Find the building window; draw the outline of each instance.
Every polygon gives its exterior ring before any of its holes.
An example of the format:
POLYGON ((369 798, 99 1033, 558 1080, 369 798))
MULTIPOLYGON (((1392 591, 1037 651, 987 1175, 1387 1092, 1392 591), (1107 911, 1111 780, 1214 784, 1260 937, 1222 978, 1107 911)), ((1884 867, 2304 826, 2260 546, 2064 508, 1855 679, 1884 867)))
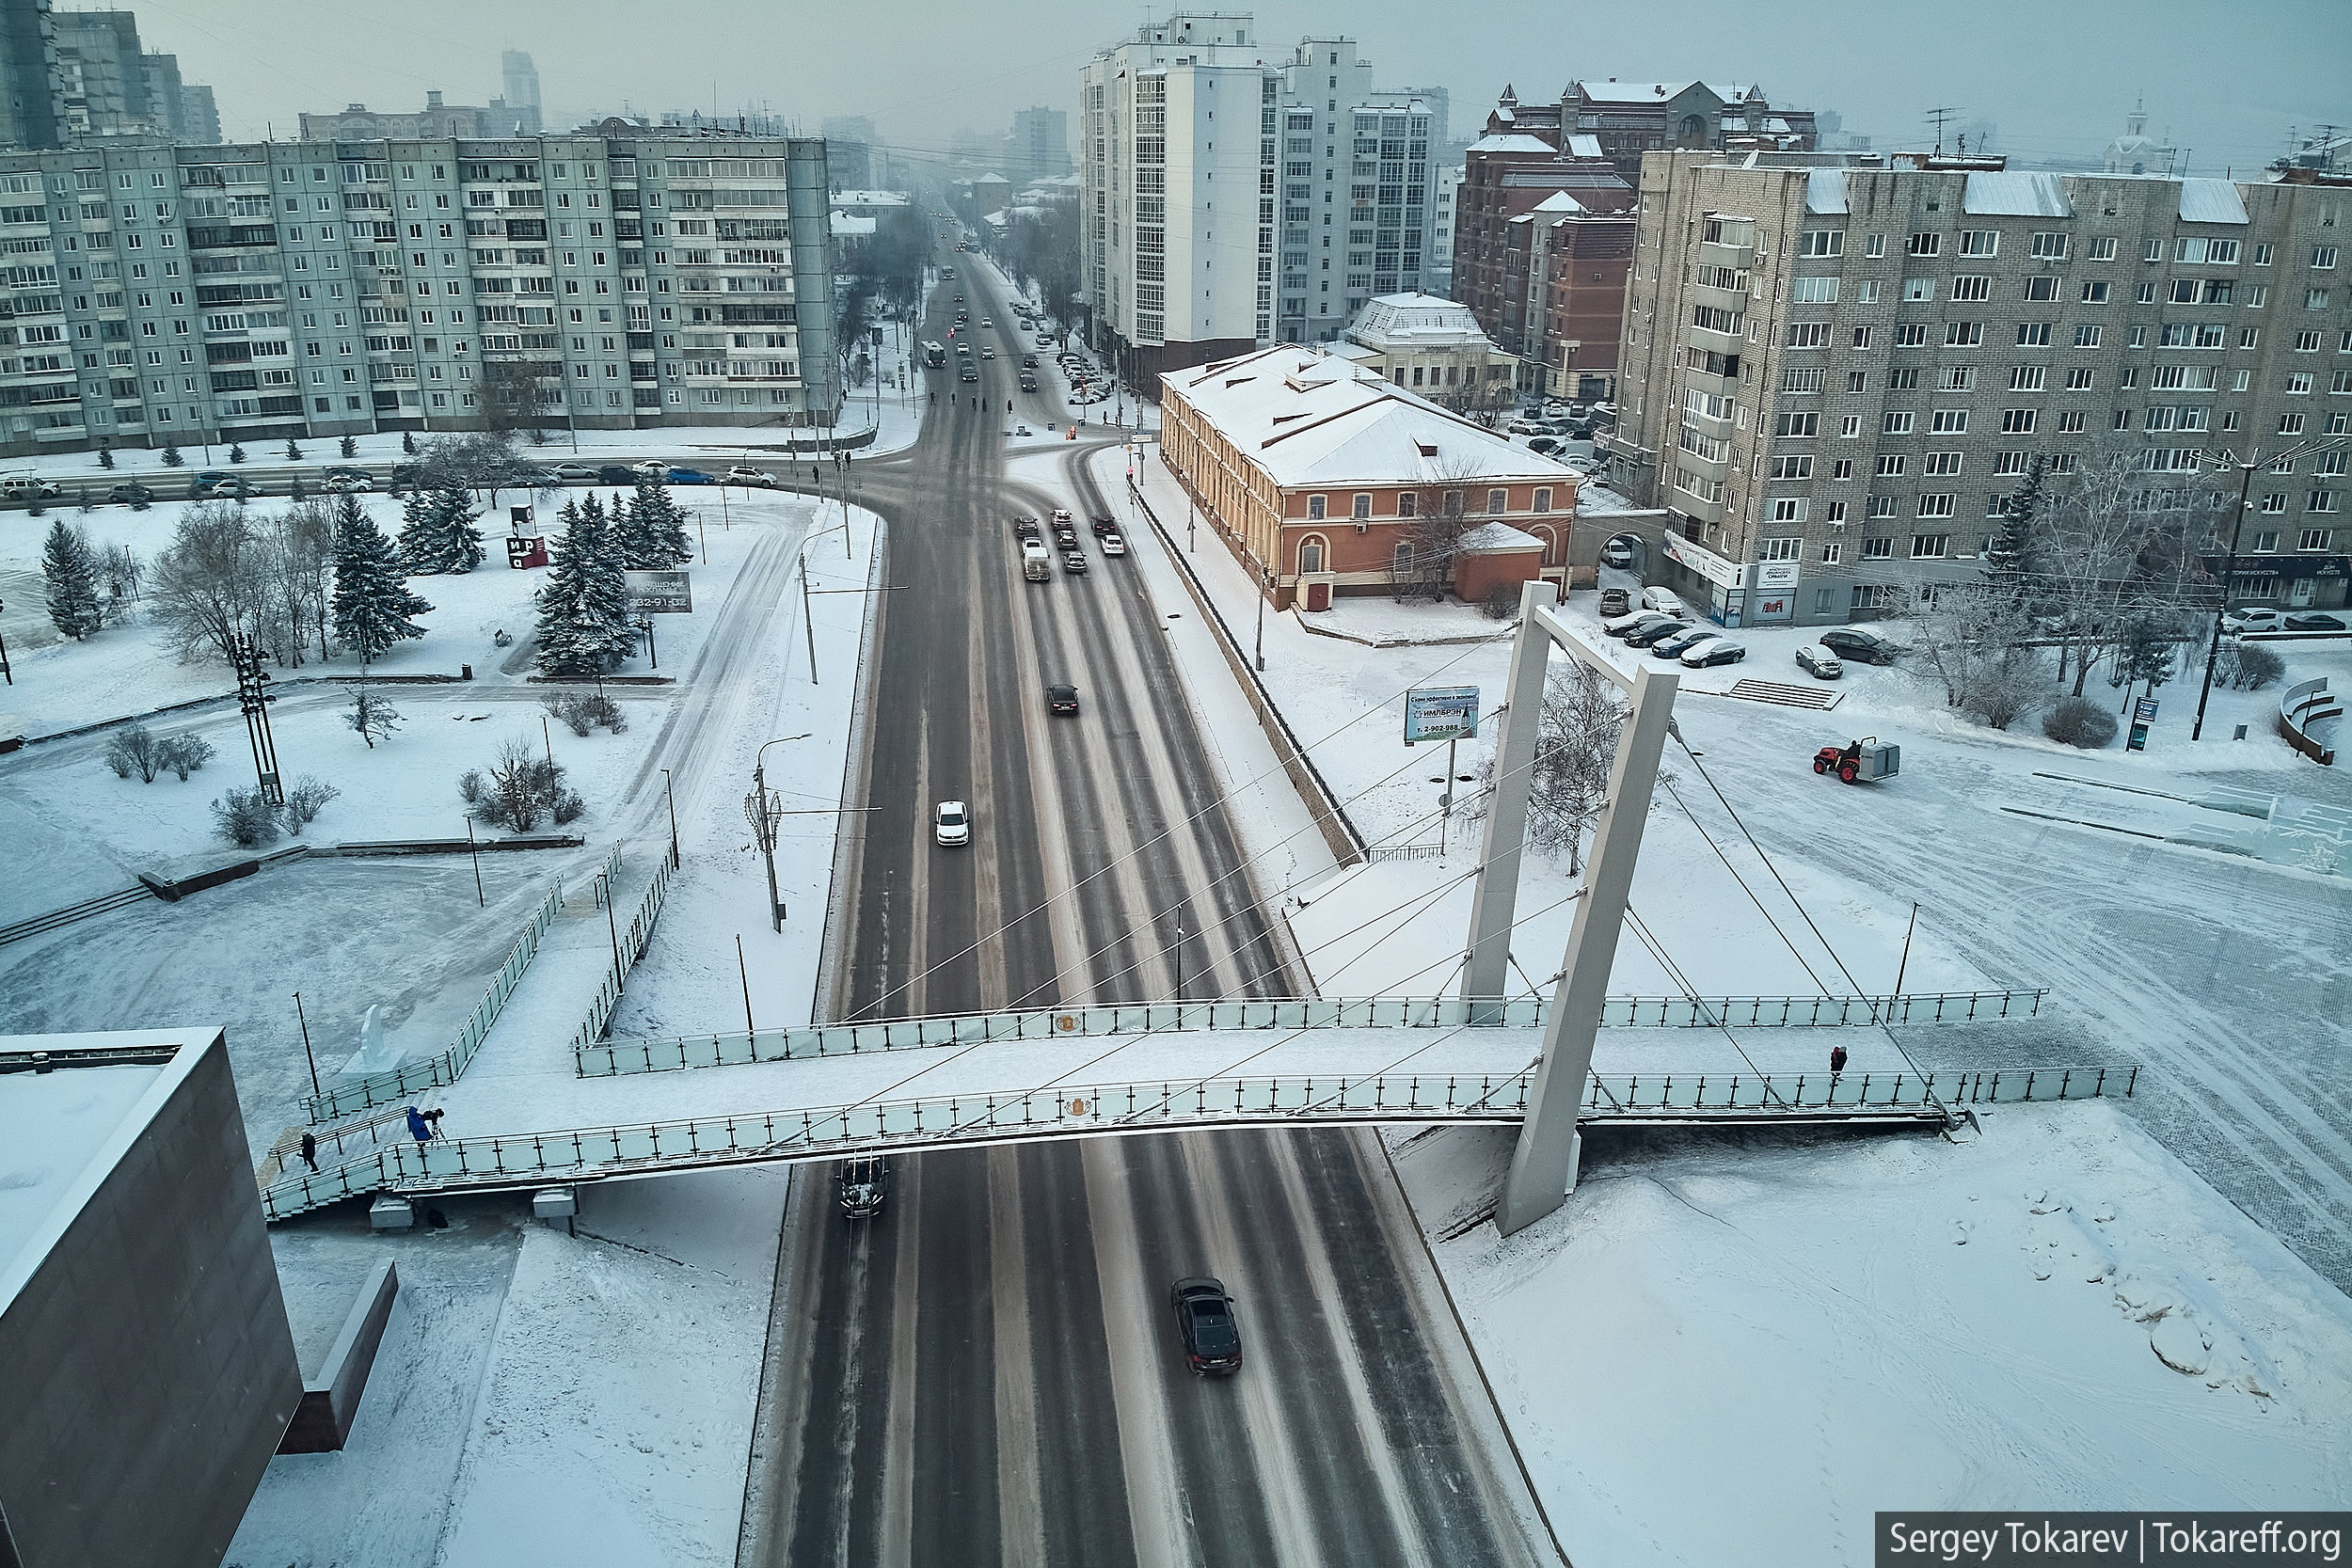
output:
POLYGON ((1552 508, 1553 489, 1548 485, 1534 489, 1533 511, 1537 514, 1549 514, 1552 508))
POLYGON ((1955 515, 1956 505, 1956 496, 1950 493, 1922 494, 1918 499, 1916 516, 1925 517, 1947 517, 1955 515))
POLYGON ((1394 547, 1392 558, 1394 575, 1401 578, 1410 578, 1414 564, 1414 547, 1409 542, 1400 542, 1394 547))
POLYGON ((1860 557, 1865 560, 1892 560, 1892 538, 1883 537, 1864 539, 1860 557))
POLYGON ((2327 552, 2330 546, 2332 531, 2326 529, 2304 529, 2298 533, 2297 550, 2305 552, 2327 552))
POLYGON ((1368 519, 1372 516, 1373 498, 1370 493, 1358 492, 1352 497, 1352 516, 1359 520, 1368 519))
POLYGON ((1397 496, 1397 516, 1402 519, 1408 519, 1416 516, 1418 498, 1417 492, 1404 491, 1397 496))
POLYGON ((1760 540, 1758 545, 1757 560, 1772 562, 1801 561, 1804 543, 1802 537, 1783 537, 1760 540))
POLYGON ((1915 232, 1908 237, 1907 254, 1916 257, 1933 257, 1940 253, 1941 234, 1934 232, 1915 232))
POLYGON ((1325 543, 1320 537, 1304 540, 1298 547, 1297 571, 1301 576, 1319 574, 1324 570, 1325 543))
POLYGON ((1770 477, 1774 480, 1804 480, 1811 478, 1813 460, 1810 455, 1774 456, 1771 461, 1770 477))
POLYGON ((1944 534, 1913 535, 1912 546, 1912 558, 1916 559, 1944 559, 1948 553, 1949 535, 1944 534))
POLYGON ((1327 515, 1327 497, 1321 493, 1308 496, 1307 504, 1307 515, 1311 520, 1323 520, 1327 515))

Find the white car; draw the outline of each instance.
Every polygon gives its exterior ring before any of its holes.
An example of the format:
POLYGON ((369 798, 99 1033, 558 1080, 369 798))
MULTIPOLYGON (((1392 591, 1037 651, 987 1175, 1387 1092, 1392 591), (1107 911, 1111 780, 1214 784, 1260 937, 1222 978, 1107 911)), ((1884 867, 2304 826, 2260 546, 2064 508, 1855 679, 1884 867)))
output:
POLYGON ((324 488, 334 494, 371 493, 373 487, 373 480, 367 476, 339 475, 326 481, 324 488))
POLYGON ((983 328, 993 328, 993 319, 984 316, 979 322, 979 326, 983 328))
POLYGON ((1598 558, 1601 564, 1617 569, 1629 569, 1634 564, 1634 557, 1631 547, 1621 540, 1613 540, 1603 546, 1598 558))
POLYGON ((1641 596, 1641 603, 1645 608, 1657 610, 1683 619, 1691 619, 1690 612, 1677 594, 1661 587, 1645 587, 1641 596))
POLYGON ((720 481, 723 484, 768 487, 776 483, 772 476, 761 470, 744 466, 736 466, 727 469, 720 481))
POLYGON ((657 479, 665 479, 670 471, 670 466, 663 461, 648 459, 638 463, 632 466, 632 471, 644 476, 657 479))
POLYGON ((2222 618, 2222 630, 2228 634, 2236 635, 2248 632, 2270 632, 2283 629, 2284 612, 2275 608, 2252 607, 2229 610, 2222 618))
POLYGON ((970 816, 966 804, 959 800, 937 802, 934 809, 934 835, 937 843, 944 847, 964 847, 969 845, 971 834, 970 816))
POLYGON ((1128 554, 1128 548, 1121 535, 1116 532, 1109 532, 1102 535, 1099 542, 1102 551, 1107 557, 1120 557, 1128 554))

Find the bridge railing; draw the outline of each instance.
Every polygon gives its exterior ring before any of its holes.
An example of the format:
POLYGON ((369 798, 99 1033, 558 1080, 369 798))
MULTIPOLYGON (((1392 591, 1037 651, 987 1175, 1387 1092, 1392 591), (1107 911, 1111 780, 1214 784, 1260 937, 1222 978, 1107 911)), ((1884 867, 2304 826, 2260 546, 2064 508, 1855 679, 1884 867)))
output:
MULTIPOLYGON (((594 1077, 1005 1040, 1210 1030, 1284 1030, 1375 1027, 1452 1028, 1470 1026, 1470 1005, 1458 996, 1375 998, 1169 1002, 922 1018, 691 1036, 577 1041, 574 1052, 577 1074, 594 1077)), ((1938 1022, 2033 1016, 2047 990, 2038 988, 1884 996, 1611 997, 1604 1005, 1602 1024, 1613 1027, 1826 1027, 1938 1022)), ((1548 996, 1509 999, 1498 1022, 1502 1027, 1539 1028, 1549 1011, 1548 996)))
MULTIPOLYGON (((729 1163, 813 1159, 851 1152, 1208 1126, 1365 1122, 1512 1121, 1523 1117, 1533 1075, 1396 1074, 1275 1076, 1064 1085, 991 1095, 944 1096, 707 1117, 596 1128, 385 1145, 370 1159, 275 1183, 262 1194, 270 1220, 384 1188, 406 1192, 584 1180, 729 1163)), ((1596 1121, 1826 1119, 1939 1114, 1935 1105, 2127 1096, 2136 1085, 2137 1067, 1982 1070, 1935 1074, 1593 1076, 1584 1115, 1596 1121)))

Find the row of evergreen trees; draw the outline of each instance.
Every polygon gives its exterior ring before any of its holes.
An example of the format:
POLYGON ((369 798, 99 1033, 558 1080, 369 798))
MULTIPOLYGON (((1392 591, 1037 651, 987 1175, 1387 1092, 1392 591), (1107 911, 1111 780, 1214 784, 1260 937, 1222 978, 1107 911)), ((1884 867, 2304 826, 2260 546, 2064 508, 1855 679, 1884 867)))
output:
POLYGON ((558 515, 564 529, 551 548, 548 576, 537 594, 537 664, 543 674, 577 678, 605 674, 635 652, 638 635, 623 573, 628 570, 659 570, 680 564, 692 556, 685 531, 686 517, 662 485, 648 482, 638 485, 633 504, 617 497, 610 514, 593 491, 582 499, 567 499, 558 515))

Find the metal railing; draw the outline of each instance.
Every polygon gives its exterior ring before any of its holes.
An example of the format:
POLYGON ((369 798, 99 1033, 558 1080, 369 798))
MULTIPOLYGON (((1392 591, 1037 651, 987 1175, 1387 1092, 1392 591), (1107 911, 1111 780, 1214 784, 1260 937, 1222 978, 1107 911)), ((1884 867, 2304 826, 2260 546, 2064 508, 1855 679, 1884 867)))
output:
MULTIPOLYGON (((453 1085, 462 1075, 532 960, 563 900, 562 883, 558 880, 541 901, 449 1046, 429 1057, 340 1084, 303 1101, 304 1113, 313 1124, 333 1121, 402 1099, 421 1089, 453 1085)), ((616 845, 599 875, 608 876, 620 852, 616 845)))
MULTIPOLYGON (((993 1095, 946 1096, 718 1116, 590 1129, 385 1145, 371 1158, 273 1184, 262 1193, 264 1215, 273 1220, 368 1192, 501 1188, 729 1164, 818 1159, 851 1152, 1160 1131, 1177 1127, 1288 1125, 1317 1121, 1396 1122, 1508 1121, 1522 1118, 1533 1073, 1497 1075, 1401 1074, 1248 1077, 1069 1085, 993 1095)), ((1755 1076, 1593 1076, 1584 1115, 1595 1121, 1626 1124, 1914 1119, 1942 1121, 1944 1105, 2129 1096, 2136 1085, 2136 1065, 2091 1068, 1979 1070, 1940 1074, 1755 1076)))
MULTIPOLYGON (((619 947, 582 1023, 572 1039, 575 1053, 597 1041, 604 1032, 624 988, 627 973, 643 954, 664 902, 676 862, 665 848, 658 868, 627 928, 618 933, 619 947)), ((606 897, 611 898, 610 862, 606 885, 606 897)))
POLYGON ((2314 722, 2340 716, 2344 710, 2328 690, 2328 677, 2322 676, 2291 686, 2280 695, 2278 730, 2293 748, 2322 766, 2333 766, 2335 746, 2311 733, 2314 722))
MULTIPOLYGON (((1454 1028, 1470 1025, 1470 1006, 1461 997, 1170 1002, 897 1020, 693 1036, 577 1042, 576 1072, 594 1077, 1005 1040, 1206 1030, 1281 1030, 1371 1027, 1454 1028)), ((1826 1027, 1956 1022, 2034 1016, 2047 988, 1917 994, 1874 997, 1611 997, 1604 1005, 1602 1024, 1613 1027, 1826 1027)), ((1549 998, 1530 996, 1507 1000, 1496 1023, 1504 1027, 1538 1028, 1549 1013, 1549 998)))

